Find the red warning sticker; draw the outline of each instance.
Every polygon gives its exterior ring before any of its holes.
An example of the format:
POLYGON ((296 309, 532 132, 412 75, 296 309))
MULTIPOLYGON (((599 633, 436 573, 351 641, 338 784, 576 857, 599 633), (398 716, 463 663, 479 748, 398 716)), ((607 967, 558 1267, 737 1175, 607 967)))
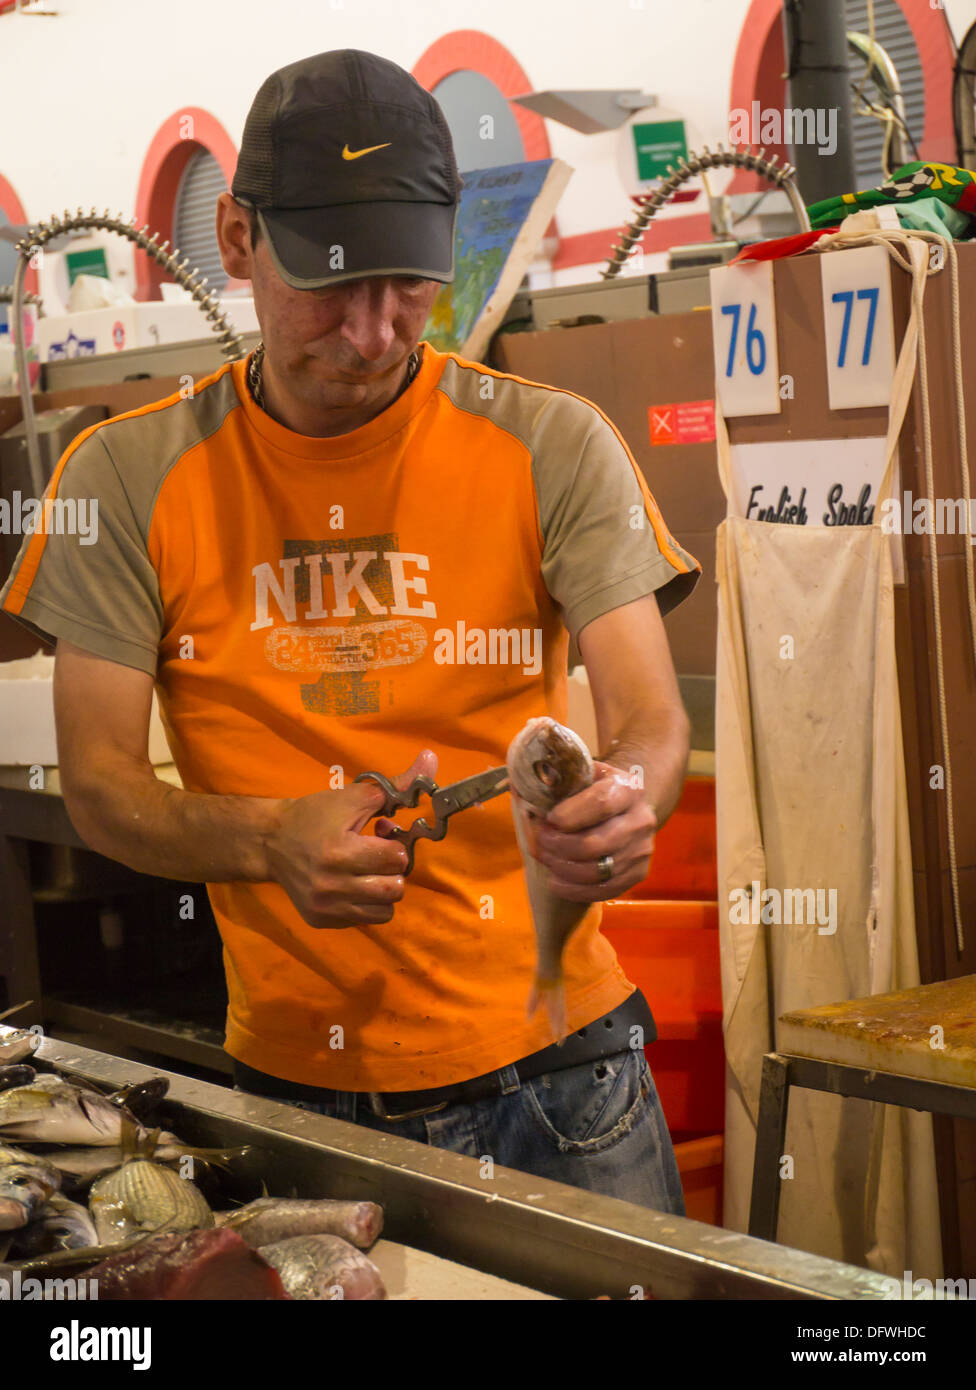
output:
POLYGON ((651 445, 670 445, 709 442, 715 440, 714 399, 651 406, 648 410, 650 441, 651 445))

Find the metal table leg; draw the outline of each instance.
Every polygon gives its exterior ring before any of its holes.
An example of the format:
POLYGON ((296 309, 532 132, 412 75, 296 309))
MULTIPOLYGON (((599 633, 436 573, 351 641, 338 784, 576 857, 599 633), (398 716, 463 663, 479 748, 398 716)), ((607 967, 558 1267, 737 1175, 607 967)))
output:
POLYGON ((788 1059, 775 1053, 764 1055, 763 1062, 748 1234, 771 1242, 776 1240, 780 1194, 779 1163, 784 1151, 790 1080, 790 1064, 788 1059))

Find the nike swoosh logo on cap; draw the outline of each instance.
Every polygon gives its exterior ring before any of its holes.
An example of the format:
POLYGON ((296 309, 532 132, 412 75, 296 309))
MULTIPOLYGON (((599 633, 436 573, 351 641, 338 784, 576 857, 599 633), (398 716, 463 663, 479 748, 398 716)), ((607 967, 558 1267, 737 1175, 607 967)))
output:
POLYGON ((354 151, 349 150, 348 144, 345 144, 341 153, 344 160, 353 160, 379 149, 388 147, 393 142, 385 142, 384 144, 380 144, 354 151))

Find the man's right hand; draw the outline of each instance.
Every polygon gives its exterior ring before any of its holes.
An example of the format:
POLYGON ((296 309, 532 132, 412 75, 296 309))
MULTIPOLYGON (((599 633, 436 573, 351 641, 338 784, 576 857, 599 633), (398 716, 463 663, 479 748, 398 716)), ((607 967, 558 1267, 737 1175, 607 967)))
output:
MULTIPOLYGON (((390 922, 394 914, 394 905, 404 894, 407 852, 399 842, 361 833, 367 823, 383 806, 383 792, 375 783, 354 783, 341 791, 322 791, 286 802, 266 847, 269 877, 281 884, 303 919, 315 928, 337 928, 390 922)), ((434 778, 437 770, 437 756, 425 749, 407 771, 392 779, 397 787, 404 790, 418 775, 434 778)))

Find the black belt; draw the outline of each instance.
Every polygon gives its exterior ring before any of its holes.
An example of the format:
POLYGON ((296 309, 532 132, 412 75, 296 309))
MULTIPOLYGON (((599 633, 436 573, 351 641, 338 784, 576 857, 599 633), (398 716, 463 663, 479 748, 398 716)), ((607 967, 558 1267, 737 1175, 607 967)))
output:
MULTIPOLYGON (((595 1061, 656 1040, 657 1032, 652 1013, 641 991, 637 989, 613 1011, 572 1033, 560 1044, 552 1044, 512 1064, 520 1082, 590 1061, 595 1061)), ((441 1110, 453 1103, 470 1103, 501 1094, 510 1088, 501 1074, 506 1067, 458 1083, 424 1090, 383 1093, 360 1092, 369 1102, 374 1115, 389 1121, 403 1120, 441 1110)), ((245 1090, 286 1100, 300 1100, 315 1103, 335 1103, 337 1091, 293 1082, 260 1072, 234 1060, 234 1082, 245 1090)))

